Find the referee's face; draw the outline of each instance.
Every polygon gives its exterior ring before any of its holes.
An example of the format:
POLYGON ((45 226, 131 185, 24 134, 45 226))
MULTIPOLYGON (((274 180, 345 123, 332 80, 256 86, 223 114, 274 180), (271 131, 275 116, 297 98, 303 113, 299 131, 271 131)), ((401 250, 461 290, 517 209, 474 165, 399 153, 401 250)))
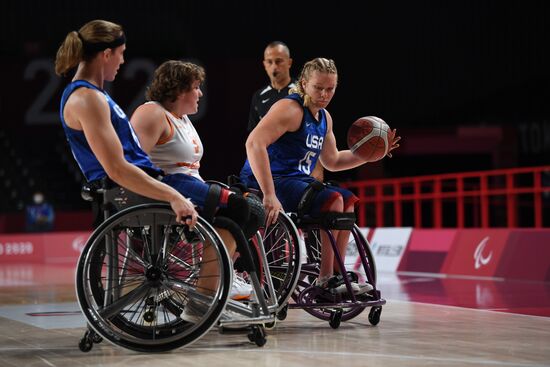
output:
POLYGON ((284 81, 290 78, 290 68, 292 64, 292 60, 288 54, 285 50, 283 46, 278 45, 274 47, 269 47, 265 50, 263 64, 267 74, 272 82, 284 81))

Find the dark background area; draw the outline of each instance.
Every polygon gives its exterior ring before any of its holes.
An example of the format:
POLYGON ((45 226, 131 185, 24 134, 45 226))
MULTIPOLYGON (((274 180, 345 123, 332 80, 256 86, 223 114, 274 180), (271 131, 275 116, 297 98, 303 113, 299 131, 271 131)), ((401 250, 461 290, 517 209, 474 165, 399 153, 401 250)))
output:
POLYGON ((550 164, 550 28, 550 4, 545 1, 362 1, 334 2, 236 1, 232 2, 202 1, 10 1, 3 1, 0 19, 0 54, 2 87, 0 91, 0 189, 0 212, 18 212, 34 191, 41 189, 59 210, 87 208, 79 196, 81 177, 64 140, 58 116, 60 94, 67 81, 53 75, 53 61, 58 47, 67 33, 96 18, 107 19, 123 25, 127 36, 126 63, 108 90, 129 116, 143 99, 144 89, 155 67, 167 59, 188 59, 202 64, 208 72, 200 112, 193 120, 206 148, 200 171, 204 178, 224 181, 227 175, 238 172, 244 161, 247 119, 251 94, 268 81, 261 63, 266 43, 281 39, 290 47, 294 61, 292 74, 297 75, 304 62, 318 56, 334 59, 339 71, 339 86, 329 109, 335 121, 334 129, 340 148, 345 149, 347 128, 357 117, 372 115, 381 117, 403 137, 403 143, 392 159, 328 176, 340 180, 402 176, 550 164))

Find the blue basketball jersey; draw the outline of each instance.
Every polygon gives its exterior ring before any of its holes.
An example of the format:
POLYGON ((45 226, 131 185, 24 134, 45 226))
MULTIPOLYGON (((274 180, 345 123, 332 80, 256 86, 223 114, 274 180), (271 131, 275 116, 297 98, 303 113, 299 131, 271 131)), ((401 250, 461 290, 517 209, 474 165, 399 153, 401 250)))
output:
MULTIPOLYGON (((323 144, 327 130, 327 124, 325 110, 321 109, 319 112, 319 121, 316 120, 307 107, 303 107, 303 116, 301 124, 298 130, 293 132, 287 132, 267 148, 273 178, 310 175, 314 168, 318 160, 323 144)), ((246 183, 252 183, 256 181, 253 175, 248 159, 247 159, 241 171, 241 179, 246 183)), ((284 97, 293 100, 303 106, 303 99, 296 93, 284 97)))
POLYGON ((68 126, 64 119, 63 113, 65 105, 70 95, 77 89, 81 87, 93 89, 102 93, 105 97, 109 105, 111 121, 122 145, 125 158, 129 162, 149 173, 158 175, 162 173, 160 169, 154 166, 147 155, 141 148, 138 138, 133 130, 127 117, 122 110, 105 91, 84 80, 78 80, 69 84, 65 89, 62 96, 60 108, 60 116, 63 127, 74 157, 78 164, 87 181, 93 181, 107 176, 103 168, 95 156, 88 143, 83 131, 73 129, 68 126))

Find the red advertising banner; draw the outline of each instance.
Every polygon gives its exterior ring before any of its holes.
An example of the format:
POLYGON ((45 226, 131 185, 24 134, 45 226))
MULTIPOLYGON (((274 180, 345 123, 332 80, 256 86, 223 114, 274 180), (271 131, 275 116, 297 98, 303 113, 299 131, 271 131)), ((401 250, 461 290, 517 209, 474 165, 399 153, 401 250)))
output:
POLYGON ((89 232, 60 232, 55 234, 45 235, 44 242, 44 263, 55 264, 55 263, 64 264, 74 263, 76 265, 79 256, 83 248, 91 233, 89 232))
POLYGON ((42 263, 44 252, 44 242, 42 234, 18 234, 16 235, 4 235, 0 236, 0 264, 23 263, 42 263))
POLYGON ((520 279, 526 279, 542 281, 550 281, 550 230, 546 229, 517 229, 512 231, 509 237, 504 254, 502 256, 495 273, 497 277, 520 279))
POLYGON ((501 257, 503 253, 511 231, 507 229, 465 229, 458 230, 454 241, 441 269, 441 273, 491 277, 496 276, 496 271, 501 257))
POLYGON ((85 244, 91 232, 60 232, 59 233, 33 234, 0 235, 0 264, 4 264, 27 263, 31 264, 39 263, 76 264, 81 251, 85 244))
POLYGON ((453 229, 413 229, 407 249, 399 264, 398 271, 407 271, 420 272, 439 273, 443 264, 456 236, 457 230, 453 229))

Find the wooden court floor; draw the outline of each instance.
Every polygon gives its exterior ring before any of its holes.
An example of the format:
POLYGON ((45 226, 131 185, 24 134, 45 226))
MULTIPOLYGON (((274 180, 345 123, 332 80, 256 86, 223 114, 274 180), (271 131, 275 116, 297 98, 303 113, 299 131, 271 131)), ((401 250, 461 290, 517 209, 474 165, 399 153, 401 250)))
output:
POLYGON ((268 332, 266 345, 261 348, 249 342, 245 335, 224 335, 213 329, 204 337, 190 346, 161 354, 147 354, 125 350, 105 342, 95 345, 89 353, 78 350, 78 343, 85 330, 83 318, 76 304, 73 283, 74 269, 60 266, 30 265, 0 266, 0 367, 45 366, 133 366, 206 366, 210 367, 225 366, 317 366, 526 366, 550 366, 550 285, 545 283, 514 282, 510 283, 470 279, 446 279, 418 274, 399 275, 379 274, 379 286, 388 303, 384 306, 380 324, 374 328, 367 320, 367 312, 333 330, 326 322, 314 318, 302 310, 290 310, 287 319, 268 332))

